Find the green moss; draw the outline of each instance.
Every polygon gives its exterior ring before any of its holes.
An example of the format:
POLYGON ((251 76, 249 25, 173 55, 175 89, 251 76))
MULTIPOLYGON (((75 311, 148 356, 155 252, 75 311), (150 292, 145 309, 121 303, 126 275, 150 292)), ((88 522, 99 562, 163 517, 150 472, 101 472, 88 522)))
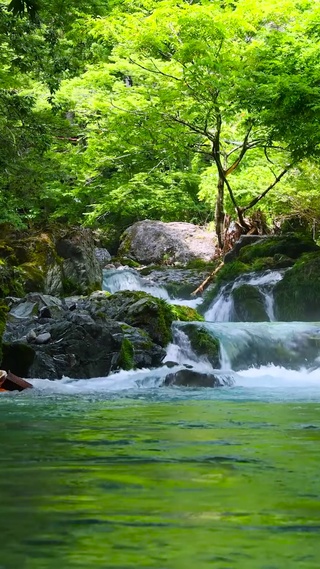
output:
POLYGON ((206 357, 215 369, 220 367, 220 347, 219 340, 210 335, 208 331, 200 326, 187 325, 183 327, 183 331, 187 334, 190 341, 191 346, 194 352, 199 356, 206 357))
POLYGON ((171 326, 174 320, 187 321, 204 320, 195 310, 188 307, 171 305, 167 304, 163 299, 156 298, 149 294, 141 291, 122 291, 116 293, 109 298, 110 306, 109 313, 110 317, 146 331, 152 341, 164 347, 170 342, 172 338, 171 326))
POLYGON ((17 269, 21 277, 21 279, 24 285, 24 290, 27 292, 41 292, 44 287, 44 274, 43 272, 36 263, 26 263, 19 265, 17 269))
MULTIPOLYGON (((99 282, 94 283, 90 286, 91 287, 87 286, 85 292, 84 292, 83 288, 79 282, 73 279, 68 278, 64 277, 62 280, 63 292, 64 296, 80 295, 79 296, 86 294, 86 296, 101 290, 101 283, 99 282)), ((107 293, 106 296, 110 295, 110 293, 107 293)))
POLYGON ((174 320, 183 321, 204 321, 204 320, 203 316, 199 314, 196 310, 190 307, 185 306, 173 305, 169 305, 171 310, 172 315, 174 320))
POLYGON ((251 264, 255 259, 273 257, 278 254, 287 256, 293 259, 296 259, 306 252, 311 252, 319 250, 319 248, 311 238, 307 236, 293 233, 289 233, 281 236, 272 236, 255 243, 242 248, 239 254, 239 261, 251 264))
POLYGON ((238 321, 253 322, 269 321, 269 319, 265 308, 263 295, 261 293, 255 286, 244 284, 232 290, 232 298, 233 296, 235 314, 238 321))
POLYGON ((12 296, 23 297, 26 291, 25 291, 23 283, 23 278, 18 269, 8 266, 6 262, 0 264, 0 297, 4 298, 7 296, 12 296))
POLYGON ((168 268, 167 266, 159 265, 147 265, 149 266, 145 267, 139 271, 140 275, 144 276, 148 276, 151 272, 156 271, 164 271, 168 268))
POLYGON ((116 263, 117 262, 125 266, 127 266, 131 268, 138 268, 142 265, 141 264, 127 257, 123 256, 122 257, 118 257, 112 258, 112 263, 116 263))
POLYGON ((134 349, 133 345, 128 338, 124 338, 122 342, 119 357, 118 364, 121 369, 126 370, 130 370, 134 368, 134 349))
POLYGON ((275 285, 274 292, 276 315, 279 320, 288 321, 296 320, 309 321, 320 321, 320 253, 310 253, 302 256, 295 264, 292 269, 288 270, 284 276, 283 280, 275 285))
POLYGON ((219 285, 224 284, 227 282, 231 282, 236 279, 240 275, 250 271, 252 267, 239 260, 237 260, 230 263, 225 264, 218 272, 216 276, 216 284, 219 285))

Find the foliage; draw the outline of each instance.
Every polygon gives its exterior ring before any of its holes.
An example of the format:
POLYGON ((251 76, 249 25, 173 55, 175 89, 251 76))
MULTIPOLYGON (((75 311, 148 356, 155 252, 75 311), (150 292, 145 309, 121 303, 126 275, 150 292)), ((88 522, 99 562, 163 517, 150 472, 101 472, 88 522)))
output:
POLYGON ((214 217, 220 241, 225 212, 237 214, 243 227, 247 227, 246 212, 258 202, 270 221, 289 212, 303 213, 312 221, 320 217, 319 185, 319 67, 318 4, 303 0, 278 0, 277 4, 264 0, 258 4, 250 0, 238 2, 178 2, 174 0, 76 1, 1 0, 0 5, 0 167, 0 219, 20 226, 43 222, 50 218, 65 222, 122 228, 144 218, 205 223, 214 217))

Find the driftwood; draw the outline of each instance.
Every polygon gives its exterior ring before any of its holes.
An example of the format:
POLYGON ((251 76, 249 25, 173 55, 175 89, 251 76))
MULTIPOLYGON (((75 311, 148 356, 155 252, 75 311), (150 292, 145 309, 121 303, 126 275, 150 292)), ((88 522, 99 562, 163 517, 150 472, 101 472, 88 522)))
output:
POLYGON ((22 391, 29 388, 34 387, 30 383, 19 377, 10 372, 11 371, 7 372, 3 370, 0 370, 0 391, 22 391))
POLYGON ((224 265, 224 263, 225 262, 221 261, 217 268, 206 278, 196 290, 191 293, 194 296, 203 292, 203 291, 214 278, 216 275, 224 265))
MULTIPOLYGON (((236 221, 233 222, 230 215, 225 215, 224 226, 224 240, 223 249, 219 249, 215 259, 224 257, 235 245, 242 235, 263 235, 269 233, 269 230, 266 224, 265 217, 261 211, 257 210, 250 219, 246 219, 246 225, 248 229, 246 230, 236 221)), ((204 280, 196 290, 191 293, 194 296, 202 293, 209 284, 224 265, 224 261, 221 261, 217 268, 204 280)))

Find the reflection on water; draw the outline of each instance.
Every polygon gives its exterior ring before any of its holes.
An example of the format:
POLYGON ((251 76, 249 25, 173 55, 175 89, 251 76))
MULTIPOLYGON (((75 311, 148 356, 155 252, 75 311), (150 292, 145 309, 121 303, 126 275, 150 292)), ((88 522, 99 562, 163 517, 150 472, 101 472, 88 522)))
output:
POLYGON ((146 568, 169 569, 291 569, 317 569, 320 564, 320 488, 319 475, 320 453, 320 403, 207 400, 194 397, 157 400, 145 392, 135 399, 115 397, 100 399, 95 395, 78 397, 53 395, 34 397, 5 397, 0 400, 1 423, 0 488, 1 513, 0 522, 1 547, 0 569, 146 568))

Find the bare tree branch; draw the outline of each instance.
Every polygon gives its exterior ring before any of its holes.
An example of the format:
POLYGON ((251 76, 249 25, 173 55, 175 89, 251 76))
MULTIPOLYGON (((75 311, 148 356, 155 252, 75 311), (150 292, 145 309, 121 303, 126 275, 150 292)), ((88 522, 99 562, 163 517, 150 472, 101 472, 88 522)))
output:
POLYGON ((294 164, 291 164, 280 173, 276 178, 273 183, 268 186, 260 195, 255 198, 246 206, 241 208, 242 212, 244 212, 256 205, 270 190, 274 188, 293 165, 294 164))

